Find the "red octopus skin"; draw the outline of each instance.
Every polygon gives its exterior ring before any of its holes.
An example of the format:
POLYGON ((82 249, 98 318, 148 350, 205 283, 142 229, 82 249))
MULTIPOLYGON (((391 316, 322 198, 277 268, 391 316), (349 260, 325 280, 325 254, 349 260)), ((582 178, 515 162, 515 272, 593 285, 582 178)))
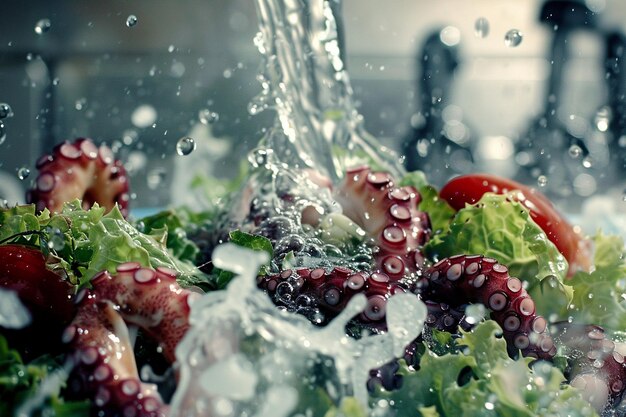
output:
POLYGON ((475 302, 481 303, 492 312, 491 317, 501 325, 510 350, 519 351, 525 356, 550 359, 556 354, 556 348, 552 339, 547 330, 547 320, 536 314, 534 302, 523 287, 520 280, 509 275, 507 267, 490 258, 479 256, 458 255, 438 262, 426 271, 425 276, 429 281, 429 285, 424 294, 427 299, 440 300, 453 305, 475 302))
POLYGON ((72 143, 65 142, 56 146, 51 155, 43 155, 36 164, 40 175, 35 179, 33 187, 26 195, 27 202, 36 204, 38 210, 48 209, 53 212, 60 212, 64 203, 78 198, 82 200, 85 208, 90 207, 96 202, 110 211, 116 203, 125 218, 128 214, 129 194, 129 186, 126 172, 121 162, 115 159, 112 150, 106 145, 97 146, 89 139, 80 138, 72 143))
MULTIPOLYGON (((356 294, 361 293, 365 295, 367 299, 366 307, 358 318, 360 322, 374 328, 385 330, 386 326, 385 318, 386 304, 389 298, 395 294, 409 292, 406 288, 383 273, 354 272, 348 268, 338 267, 327 273, 323 268, 286 270, 278 274, 268 275, 259 277, 258 282, 259 287, 264 290, 280 305, 293 304, 297 307, 317 307, 325 316, 325 321, 334 317, 343 310, 351 298, 356 294)), ((426 324, 440 330, 455 331, 459 323, 463 321, 464 316, 462 310, 452 309, 444 303, 439 303, 432 301, 426 301, 427 313, 426 324)))
POLYGON ((423 257, 419 249, 429 240, 431 231, 430 220, 427 214, 418 210, 417 207, 421 200, 419 192, 411 186, 396 187, 390 174, 382 172, 372 172, 367 166, 347 170, 344 182, 340 186, 335 197, 342 207, 344 214, 366 231, 379 247, 379 251, 374 255, 378 272, 386 273, 394 282, 412 273, 420 273, 423 265, 423 257))
POLYGON ((626 389, 626 360, 622 353, 618 352, 615 343, 607 338, 603 328, 595 325, 583 325, 567 323, 556 323, 555 328, 555 339, 574 353, 570 356, 575 357, 569 377, 571 383, 581 389, 583 395, 595 405, 600 413, 610 400, 614 401, 621 399, 626 389), (586 387, 587 382, 593 380, 594 385, 599 384, 604 386, 586 387))
POLYGON ((134 262, 118 265, 115 276, 104 270, 91 281, 93 288, 80 294, 78 314, 63 334, 63 341, 72 347, 75 367, 71 387, 75 390, 92 396, 96 406, 106 415, 138 415, 155 417, 167 415, 167 408, 152 385, 142 383, 139 378, 126 324, 135 324, 160 344, 166 359, 172 363, 175 359, 175 349, 189 327, 189 304, 198 294, 181 288, 175 280, 175 271, 160 267, 156 269, 144 268, 134 262))

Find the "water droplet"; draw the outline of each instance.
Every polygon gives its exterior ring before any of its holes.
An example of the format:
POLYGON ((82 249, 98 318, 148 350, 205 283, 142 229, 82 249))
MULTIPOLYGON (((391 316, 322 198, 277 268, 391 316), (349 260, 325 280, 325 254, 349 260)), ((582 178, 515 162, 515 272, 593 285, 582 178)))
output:
POLYGON ((4 123, 1 120, 0 123, 0 145, 2 145, 6 139, 6 132, 4 123))
POLYGON ((181 156, 185 156, 191 154, 196 148, 196 144, 193 138, 189 137, 183 137, 177 142, 176 149, 177 154, 181 156))
POLYGON ((170 45, 168 48, 168 52, 170 53, 174 52, 175 48, 175 46, 174 45, 170 45))
POLYGON ((523 38, 523 33, 517 29, 510 29, 505 35, 504 41, 506 46, 509 47, 515 47, 519 46, 522 42, 523 38))
POLYGON ((86 106, 87 102, 86 98, 81 98, 75 101, 75 109, 79 111, 83 109, 86 106))
POLYGON ((8 118, 13 117, 13 113, 11 107, 6 103, 0 103, 0 119, 8 118))
POLYGON ((539 187, 545 187, 548 183, 548 178, 544 175, 540 175, 537 179, 537 183, 539 187))
POLYGON ((489 22, 486 18, 482 17, 479 17, 475 22, 474 27, 475 35, 480 38, 485 38, 489 35, 490 27, 489 22))
POLYGON ((58 251, 62 250, 65 246, 65 240, 63 234, 59 228, 55 228, 51 230, 48 230, 50 234, 47 245, 49 249, 58 251))
POLYGON ((30 171, 29 169, 25 167, 22 167, 18 169, 17 174, 19 179, 21 180, 25 180, 30 175, 30 171))
POLYGON ((269 161, 273 152, 272 149, 261 148, 257 148, 250 152, 248 159, 251 164, 255 167, 263 166, 267 164, 269 161))
POLYGON ((203 124, 207 125, 212 124, 218 121, 219 119, 219 114, 210 110, 205 108, 206 109, 201 109, 198 114, 199 121, 203 124))
POLYGON ((128 16, 126 20, 126 26, 129 27, 133 27, 137 24, 138 20, 138 18, 134 15, 132 14, 128 16))
POLYGON ((153 106, 148 104, 138 106, 131 115, 131 121, 134 126, 141 128, 146 128, 152 125, 156 122, 158 115, 156 110, 153 106))
POLYGON ((570 157, 574 158, 578 158, 580 157, 582 153, 582 149, 580 146, 576 145, 571 145, 568 151, 570 157))
POLYGON ((148 187, 149 189, 154 190, 158 188, 162 184, 166 177, 166 171, 162 168, 156 168, 150 171, 149 171, 146 178, 148 187))
POLYGON ((494 408, 494 404, 490 402, 486 402, 484 405, 487 410, 493 410, 494 408))
POLYGON ((598 110, 595 116, 594 122, 596 127, 598 131, 602 132, 606 132, 608 130, 611 120, 611 110, 608 106, 604 106, 598 110))
POLYGON ((57 85, 58 85, 60 81, 58 77, 56 77, 52 80, 52 84, 56 86, 57 85))
POLYGON ((481 304, 471 304, 466 308, 465 315, 465 320, 468 324, 473 325, 478 323, 484 319, 486 315, 486 311, 485 307, 481 304))
POLYGON ((583 160, 582 163, 583 167, 587 168, 591 168, 593 165, 593 161, 591 157, 590 156, 586 156, 583 160))
POLYGON ((40 19, 36 24, 34 30, 36 34, 41 35, 48 32, 50 30, 51 26, 51 22, 49 19, 45 18, 46 19, 40 19))

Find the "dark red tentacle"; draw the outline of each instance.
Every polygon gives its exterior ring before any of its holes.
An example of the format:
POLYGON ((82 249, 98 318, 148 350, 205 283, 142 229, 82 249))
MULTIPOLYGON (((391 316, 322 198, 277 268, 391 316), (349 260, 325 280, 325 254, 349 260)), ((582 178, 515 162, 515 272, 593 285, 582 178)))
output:
POLYGON ((492 312, 491 317, 500 324, 511 351, 521 351, 524 356, 536 357, 546 359, 552 358, 557 351, 552 339, 547 330, 547 320, 536 314, 534 302, 523 287, 520 280, 509 275, 507 267, 499 263, 494 259, 478 256, 459 255, 439 261, 424 274, 429 280, 429 285, 425 292, 425 298, 443 301, 452 305, 468 303, 481 303, 492 312))

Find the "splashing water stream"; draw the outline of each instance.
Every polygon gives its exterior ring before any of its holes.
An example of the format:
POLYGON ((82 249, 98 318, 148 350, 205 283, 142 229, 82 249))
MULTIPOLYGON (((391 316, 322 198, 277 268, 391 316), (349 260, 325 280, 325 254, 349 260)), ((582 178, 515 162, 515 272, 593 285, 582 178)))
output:
POLYGON ((322 388, 335 404, 345 395, 353 395, 367 408, 366 383, 369 371, 403 354, 405 347, 421 333, 426 314, 426 306, 412 294, 399 294, 390 298, 387 309, 388 332, 382 335, 368 336, 355 340, 345 334, 345 325, 366 306, 364 296, 355 296, 343 312, 326 327, 318 328, 303 317, 278 310, 266 295, 255 287, 258 268, 267 261, 267 254, 248 250, 229 243, 220 246, 214 251, 213 260, 216 266, 238 274, 225 291, 208 293, 193 304, 190 318, 191 328, 177 349, 176 355, 180 365, 180 381, 172 402, 172 416, 235 415, 266 416, 269 409, 274 417, 290 416, 293 411, 305 412, 300 400, 322 388))

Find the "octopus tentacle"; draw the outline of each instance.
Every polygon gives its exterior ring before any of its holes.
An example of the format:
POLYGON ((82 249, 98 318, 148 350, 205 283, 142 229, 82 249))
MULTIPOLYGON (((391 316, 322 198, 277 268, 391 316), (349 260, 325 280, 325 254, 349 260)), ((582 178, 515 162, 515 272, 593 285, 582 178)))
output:
POLYGON ((555 328, 555 339, 561 344, 573 352, 570 356, 576 358, 573 362, 569 377, 572 385, 580 389, 584 397, 601 413, 610 401, 617 401, 622 397, 626 388, 626 361, 624 356, 626 349, 607 338, 603 328, 593 325, 579 325, 568 323, 556 323, 555 328))
POLYGON ((499 323, 512 353, 519 351, 525 356, 549 359, 555 355, 556 349, 554 342, 547 331, 547 321, 535 313, 535 304, 518 279, 509 275, 507 267, 490 258, 482 256, 471 256, 460 255, 438 261, 425 274, 429 281, 429 285, 424 294, 428 299, 441 299, 453 305, 471 302, 480 302, 492 312, 491 317, 499 323))
POLYGON ((35 203, 39 211, 47 208, 53 212, 59 212, 62 208, 64 203, 78 198, 82 200, 85 208, 91 207, 95 202, 109 210, 117 204, 125 218, 128 214, 129 192, 128 178, 121 162, 115 159, 111 149, 105 145, 98 147, 89 139, 81 138, 72 143, 66 142, 56 146, 51 155, 43 155, 36 164, 39 174, 34 182, 33 187, 27 194, 26 198, 29 203, 35 203))
POLYGON ((395 187, 393 178, 387 173, 371 171, 368 167, 360 167, 346 171, 346 178, 339 188, 336 197, 343 209, 343 213, 367 232, 380 249, 374 256, 377 270, 389 276, 391 280, 396 281, 409 274, 421 272, 424 262, 420 249, 429 239, 431 231, 430 221, 427 214, 418 210, 417 207, 421 200, 419 192, 411 186, 395 187))
POLYGON ((161 267, 156 269, 146 268, 135 262, 118 265, 115 276, 104 270, 91 281, 93 288, 81 294, 78 314, 62 335, 64 342, 71 345, 76 366, 74 388, 92 396, 96 405, 106 414, 161 416, 166 414, 166 407, 152 385, 142 383, 139 378, 126 323, 131 323, 140 327, 150 336, 158 342, 166 359, 172 363, 175 359, 175 348, 189 327, 188 319, 190 304, 198 294, 181 288, 176 282, 174 271, 161 267))

